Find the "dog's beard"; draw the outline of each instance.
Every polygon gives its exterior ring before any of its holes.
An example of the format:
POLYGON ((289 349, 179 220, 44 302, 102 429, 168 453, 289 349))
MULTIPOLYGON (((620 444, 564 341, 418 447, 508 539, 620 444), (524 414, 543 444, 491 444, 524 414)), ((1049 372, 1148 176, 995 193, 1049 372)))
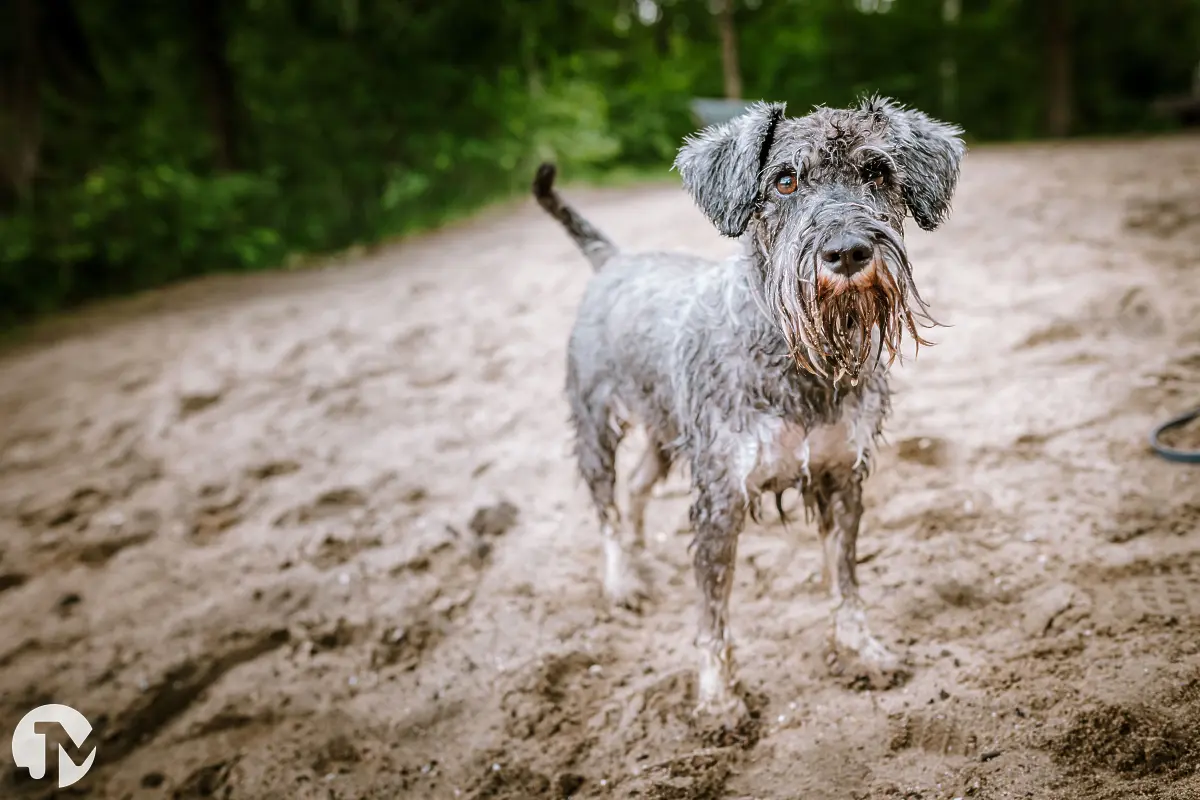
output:
POLYGON ((878 245, 875 259, 867 269, 849 279, 828 275, 817 264, 818 243, 815 234, 800 242, 796 256, 775 260, 764 287, 766 306, 774 311, 795 362, 801 368, 838 382, 844 378, 856 385, 868 363, 877 364, 886 350, 890 367, 900 353, 906 331, 917 346, 931 344, 918 333, 918 320, 923 327, 937 326, 915 286, 904 244, 891 229, 881 226, 870 231, 878 245))

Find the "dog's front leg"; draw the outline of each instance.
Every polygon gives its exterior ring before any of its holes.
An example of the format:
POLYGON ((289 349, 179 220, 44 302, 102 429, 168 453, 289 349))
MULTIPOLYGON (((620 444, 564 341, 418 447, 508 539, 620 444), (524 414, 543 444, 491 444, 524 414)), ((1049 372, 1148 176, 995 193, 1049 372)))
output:
POLYGON ((693 564, 700 595, 700 618, 696 645, 700 651, 700 666, 698 680, 698 713, 733 721, 745 715, 746 707, 738 692, 736 668, 728 621, 730 595, 734 576, 738 535, 743 527, 746 510, 744 498, 737 490, 719 483, 710 485, 696 479, 697 498, 691 510, 692 522, 695 531, 693 564))
POLYGON ((876 688, 885 688, 894 684, 905 672, 900 660, 871 633, 859 591, 857 575, 857 540, 862 512, 862 477, 856 470, 848 475, 825 474, 816 492, 819 525, 825 559, 825 570, 832 596, 836 603, 830 636, 831 652, 830 664, 836 672, 864 678, 876 688))

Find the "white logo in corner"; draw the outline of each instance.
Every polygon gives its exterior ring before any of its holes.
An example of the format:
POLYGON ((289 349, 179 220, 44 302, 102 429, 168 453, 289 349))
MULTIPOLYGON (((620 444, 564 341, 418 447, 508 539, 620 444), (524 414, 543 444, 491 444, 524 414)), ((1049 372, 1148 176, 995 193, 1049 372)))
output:
MULTIPOLYGON (((81 748, 92 731, 92 726, 82 714, 68 706, 56 704, 39 706, 24 716, 15 729, 12 741, 12 752, 16 767, 28 769, 31 779, 42 780, 47 775, 45 734, 37 731, 38 724, 56 724, 64 730, 77 749, 81 748)), ((76 765, 60 744, 58 750, 58 788, 65 788, 77 783, 90 771, 96 756, 95 747, 81 765, 76 765)))

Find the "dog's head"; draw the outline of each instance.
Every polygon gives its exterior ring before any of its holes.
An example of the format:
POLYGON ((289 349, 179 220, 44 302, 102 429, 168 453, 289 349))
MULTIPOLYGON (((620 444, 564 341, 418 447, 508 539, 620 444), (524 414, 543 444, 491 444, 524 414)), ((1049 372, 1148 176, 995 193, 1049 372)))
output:
POLYGON ((915 287, 903 237, 903 220, 910 215, 925 231, 937 228, 947 217, 965 149, 960 129, 881 98, 868 98, 855 109, 818 109, 803 118, 785 118, 783 104, 756 103, 738 118, 688 137, 674 162, 687 190, 723 236, 746 237, 757 256, 757 289, 769 312, 776 317, 800 367, 831 377, 845 375, 855 382, 868 358, 886 348, 894 359, 906 329, 920 345, 917 323, 934 324, 915 287))

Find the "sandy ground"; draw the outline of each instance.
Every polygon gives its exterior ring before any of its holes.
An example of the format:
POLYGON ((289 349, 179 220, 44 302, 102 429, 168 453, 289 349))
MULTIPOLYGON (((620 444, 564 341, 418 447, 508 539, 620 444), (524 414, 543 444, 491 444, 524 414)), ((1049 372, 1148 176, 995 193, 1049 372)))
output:
MULTIPOLYGON (((968 158, 953 220, 940 233, 909 236, 923 294, 951 327, 933 332, 938 344, 899 370, 889 441, 869 485, 860 569, 876 632, 911 659, 913 678, 889 692, 864 692, 827 673, 821 655, 830 606, 815 583, 821 561, 814 531, 798 524, 790 539, 775 518, 744 533, 732 605, 743 675, 757 718, 733 737, 694 724, 693 592, 683 487, 676 476, 649 512, 658 598, 641 617, 609 610, 599 593, 600 537, 569 456, 563 383, 565 337, 589 269, 561 231, 528 201, 330 270, 202 281, 55 324, 0 360, 0 728, 47 700, 75 705, 96 724, 97 769, 62 796, 109 798, 729 798, 1200 798, 1200 470, 1156 460, 1144 444, 1150 425, 1200 402, 1200 137, 1135 142, 977 149, 968 158)), ((715 255, 731 251, 672 183, 635 189, 568 191, 572 200, 626 248, 681 247, 715 255)), ((4 744, 0 795, 25 799, 48 792, 12 768, 4 744)))

